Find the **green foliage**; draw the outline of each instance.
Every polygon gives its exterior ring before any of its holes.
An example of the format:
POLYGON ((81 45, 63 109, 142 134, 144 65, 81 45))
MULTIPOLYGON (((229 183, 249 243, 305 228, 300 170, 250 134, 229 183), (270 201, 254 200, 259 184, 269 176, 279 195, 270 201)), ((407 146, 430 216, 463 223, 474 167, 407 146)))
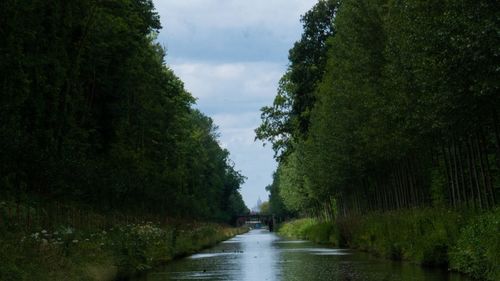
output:
POLYGON ((292 213, 286 208, 282 198, 279 193, 280 193, 279 189, 280 187, 279 180, 279 176, 277 172, 273 172, 273 180, 272 184, 267 186, 265 190, 269 192, 269 213, 274 214, 279 217, 286 217, 288 216, 292 213))
POLYGON ((357 229, 351 234, 350 245, 359 248, 369 251, 387 258, 407 260, 422 264, 433 265, 448 265, 448 251, 456 242, 457 235, 464 222, 463 218, 459 214, 443 209, 420 209, 378 214, 373 214, 359 218, 357 229))
POLYGON ((134 214, 152 213, 173 216, 204 218, 229 222, 233 217, 247 210, 238 191, 245 178, 231 164, 228 152, 218 144, 217 128, 209 118, 191 107, 195 100, 184 88, 182 82, 164 62, 165 50, 155 41, 157 32, 161 28, 159 18, 150 0, 128 0, 60 2, 34 1, 27 3, 7 0, 0 4, 0 82, 1 87, 0 106, 0 196, 22 200, 27 196, 37 195, 47 200, 72 201, 95 207, 104 212, 118 211, 134 214))
POLYGON ((128 270, 141 271, 149 269, 157 263, 170 260, 174 255, 174 251, 171 244, 173 232, 170 228, 162 228, 151 223, 137 225, 128 225, 112 229, 108 235, 104 230, 103 234, 107 235, 106 242, 103 246, 109 247, 117 258, 119 266, 128 270))
POLYGON ((263 124, 256 129, 256 138, 265 141, 271 142, 277 158, 280 159, 293 149, 294 142, 307 136, 310 122, 310 112, 316 100, 314 91, 325 70, 328 46, 327 39, 335 33, 333 21, 339 5, 339 0, 321 0, 309 11, 302 18, 304 31, 300 40, 295 43, 293 48, 289 52, 290 67, 280 81, 277 95, 272 105, 261 108, 263 124))
MULTIPOLYGON (((167 224, 161 225, 157 223, 144 222, 131 224, 116 223, 105 229, 93 227, 82 229, 61 225, 53 230, 43 229, 32 232, 22 227, 11 227, 12 223, 0 226, 0 275, 0 280, 115 280, 118 275, 126 277, 133 274, 144 271, 180 256, 192 253, 246 231, 242 228, 232 228, 212 223, 197 223, 167 224)), ((17 218, 6 218, 6 223, 17 218)))
POLYGON ((499 219, 500 213, 499 209, 482 213, 470 212, 458 212, 440 208, 428 208, 377 213, 361 216, 354 216, 339 218, 332 224, 309 218, 299 219, 284 223, 279 230, 279 234, 288 237, 305 239, 320 243, 326 243, 338 246, 347 246, 370 252, 374 254, 385 258, 408 261, 425 265, 434 265, 449 266, 453 269, 470 275, 475 278, 487 280, 498 280, 499 275, 500 241, 498 234, 500 230, 499 219))
POLYGON ((470 275, 476 278, 488 280, 498 280, 499 268, 498 269, 500 239, 498 235, 499 231, 499 208, 483 214, 471 213, 460 213, 438 208, 434 208, 375 214, 355 218, 354 230, 345 230, 351 225, 337 224, 340 230, 347 239, 350 246, 362 249, 387 258, 401 259, 428 265, 449 265, 453 269, 470 275))
POLYGON ((489 280, 500 280, 500 235, 500 209, 497 208, 492 211, 472 219, 460 232, 457 242, 450 250, 450 264, 453 269, 469 274, 475 278, 489 280))
POLYGON ((272 214, 270 213, 270 209, 269 205, 270 206, 268 201, 263 202, 260 206, 260 210, 259 213, 264 215, 268 215, 272 214))
POLYGON ((310 228, 318 222, 314 219, 310 218, 302 218, 304 219, 299 219, 287 222, 280 226, 278 233, 281 235, 288 237, 293 237, 297 238, 306 239, 306 237, 307 233, 310 228))
POLYGON ((307 208, 314 203, 314 198, 309 198, 308 194, 311 194, 309 190, 302 170, 300 169, 303 159, 299 153, 299 151, 294 151, 283 161, 278 170, 279 183, 280 185, 279 193, 287 210, 294 212, 298 212, 307 208))
MULTIPOLYGON (((0 256, 0 280, 43 280, 88 279, 87 264, 93 266, 96 275, 106 271, 97 264, 126 266, 135 270, 143 270, 177 255, 176 250, 187 252, 176 244, 172 228, 149 224, 128 225, 123 218, 152 217, 162 220, 174 217, 229 222, 236 216, 248 211, 238 191, 245 178, 237 171, 229 158, 229 152, 219 145, 217 129, 212 120, 193 108, 194 98, 185 90, 182 82, 165 63, 165 51, 155 40, 161 24, 151 0, 123 0, 41 1, 23 2, 8 0, 0 2, 0 118, 0 256), (82 211, 94 210, 82 216, 82 211)), ((188 252, 228 236, 215 226, 205 226, 218 229, 211 231, 190 229, 201 235, 188 235, 177 240, 190 245, 188 252)))
POLYGON ((299 219, 287 222, 281 225, 278 233, 286 237, 304 239, 323 244, 331 244, 335 246, 342 246, 339 235, 338 228, 332 223, 326 222, 322 222, 312 219, 304 218, 306 219, 299 219))
MULTIPOLYGON (((262 124, 257 130, 257 138, 271 142, 277 150, 279 165, 272 187, 275 192, 271 205, 284 203, 284 208, 296 214, 306 214, 330 221, 335 215, 346 216, 405 209, 434 207, 464 209, 490 209, 498 205, 500 170, 500 126, 498 84, 493 77, 498 76, 497 58, 499 41, 498 5, 490 1, 443 1, 437 2, 376 0, 372 1, 350 0, 346 1, 321 1, 305 15, 303 37, 290 51, 290 66, 282 80, 273 106, 262 108, 262 124), (322 36, 314 36, 319 29, 323 31, 322 36), (331 208, 333 201, 336 209, 331 208)), ((400 245, 393 246, 395 256, 401 255, 400 245)), ((432 255, 434 250, 429 249, 427 255, 432 255)))

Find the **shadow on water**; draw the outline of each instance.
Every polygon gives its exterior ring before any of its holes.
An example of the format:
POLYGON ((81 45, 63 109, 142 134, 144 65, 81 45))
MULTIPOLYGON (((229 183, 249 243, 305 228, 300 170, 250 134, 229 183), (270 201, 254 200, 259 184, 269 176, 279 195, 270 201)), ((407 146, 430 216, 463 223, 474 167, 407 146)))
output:
POLYGON ((408 263, 396 262, 378 259, 365 253, 344 249, 329 248, 305 241, 295 240, 286 240, 266 230, 253 230, 248 233, 237 236, 214 247, 180 260, 175 261, 134 281, 185 280, 299 280, 322 280, 367 281, 467 281, 471 280, 461 275, 447 272, 446 270, 434 268, 426 268, 408 263))

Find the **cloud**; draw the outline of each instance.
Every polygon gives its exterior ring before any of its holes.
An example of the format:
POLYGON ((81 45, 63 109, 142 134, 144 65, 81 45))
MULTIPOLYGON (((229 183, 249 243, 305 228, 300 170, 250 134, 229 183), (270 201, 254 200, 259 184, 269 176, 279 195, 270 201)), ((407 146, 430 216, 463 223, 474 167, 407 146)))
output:
POLYGON ((232 160, 243 175, 247 176, 247 180, 243 186, 241 192, 245 201, 248 206, 253 206, 259 197, 266 201, 267 195, 264 187, 272 182, 272 172, 276 169, 276 164, 273 158, 273 151, 268 147, 263 147, 260 141, 255 142, 255 130, 261 122, 259 108, 271 104, 274 98, 279 80, 287 66, 278 63, 270 62, 236 62, 232 63, 179 60, 175 60, 170 66, 185 84, 185 88, 198 99, 196 107, 212 118, 219 129, 221 146, 230 151, 232 160))
POLYGON ((255 62, 218 63, 212 62, 194 62, 193 61, 174 61, 170 66, 179 77, 184 81, 186 89, 195 97, 199 100, 197 102, 199 109, 206 110, 211 114, 230 111, 245 112, 252 110, 257 111, 263 106, 271 103, 275 95, 279 79, 284 73, 286 66, 278 63, 255 62))
POLYGON ((163 29, 159 36, 160 41, 164 42, 168 52, 173 54, 177 57, 205 60, 228 61, 286 61, 290 44, 299 38, 301 29, 300 16, 313 6, 316 0, 255 0, 251 1, 229 0, 154 0, 155 5, 162 18, 163 29))
POLYGON ((249 27, 262 26, 272 30, 277 30, 280 34, 282 29, 276 26, 292 26, 299 18, 299 16, 311 8, 318 0, 255 0, 251 1, 233 0, 154 0, 155 6, 158 12, 166 17, 166 21, 171 25, 165 27, 173 29, 173 33, 180 33, 197 29, 202 29, 206 28, 211 29, 223 29, 230 27, 239 30, 244 30, 249 27), (200 26, 199 23, 206 23, 200 26))
POLYGON ((212 115, 212 117, 216 124, 223 127, 227 129, 253 128, 260 123, 260 111, 256 111, 254 112, 227 113, 219 113, 212 115))
POLYGON ((276 164, 273 158, 273 152, 267 147, 263 147, 260 141, 254 142, 255 135, 254 130, 260 123, 260 111, 256 112, 228 113, 217 114, 213 115, 214 122, 219 125, 221 134, 220 139, 221 145, 231 152, 230 156, 236 165, 236 168, 248 177, 241 191, 242 195, 246 202, 247 206, 253 206, 259 197, 264 200, 268 199, 265 191, 265 187, 272 182, 272 173, 276 168, 276 164))
POLYGON ((248 178, 241 191, 246 204, 253 207, 258 197, 266 201, 267 195, 264 187, 272 182, 271 176, 276 167, 272 151, 269 146, 263 147, 260 142, 254 142, 254 130, 260 123, 260 107, 272 104, 280 78, 286 70, 288 59, 288 51, 300 37, 302 27, 299 17, 315 4, 318 0, 254 0, 250 1, 234 0, 153 0, 160 15, 163 27, 158 37, 158 41, 167 48, 166 62, 185 84, 185 88, 198 99, 196 107, 212 118, 219 127, 221 145, 229 150, 237 168, 248 178))

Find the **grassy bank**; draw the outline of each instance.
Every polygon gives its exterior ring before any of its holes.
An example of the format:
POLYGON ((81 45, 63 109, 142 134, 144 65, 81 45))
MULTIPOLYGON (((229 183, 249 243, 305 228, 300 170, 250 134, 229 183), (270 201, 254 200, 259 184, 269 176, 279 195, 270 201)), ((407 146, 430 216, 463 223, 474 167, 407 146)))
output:
POLYGON ((280 228, 279 233, 285 236, 305 239, 317 242, 360 249, 385 258, 409 261, 424 265, 446 266, 454 270, 462 272, 479 279, 490 280, 500 280, 500 208, 492 211, 483 213, 462 213, 440 209, 422 209, 373 214, 360 217, 351 217, 339 220, 334 223, 319 222, 313 219, 302 219, 286 223, 280 228))
POLYGON ((165 223, 143 222, 126 224, 117 222, 104 228, 86 227, 75 227, 64 225, 55 227, 31 226, 28 230, 14 215, 7 212, 8 208, 0 208, 0 280, 4 281, 15 280, 113 280, 123 276, 139 273, 178 257, 192 253, 215 244, 245 231, 245 229, 239 229, 213 223, 202 223, 198 222, 188 223, 179 222, 175 223, 165 223))

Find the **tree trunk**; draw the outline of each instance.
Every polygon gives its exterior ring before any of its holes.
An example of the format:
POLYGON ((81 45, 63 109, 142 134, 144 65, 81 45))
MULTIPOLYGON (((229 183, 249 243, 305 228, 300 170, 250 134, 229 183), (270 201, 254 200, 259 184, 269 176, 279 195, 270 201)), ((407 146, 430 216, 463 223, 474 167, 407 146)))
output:
POLYGON ((496 205, 496 201, 495 194, 493 187, 493 182, 491 174, 491 168, 489 159, 487 151, 487 144, 485 136, 482 130, 480 135, 482 144, 481 147, 483 151, 482 155, 484 155, 485 168, 487 180, 488 187, 488 191, 490 194, 491 202, 491 206, 495 206, 496 205))
POLYGON ((452 141, 450 151, 453 164, 453 174, 455 185, 455 193, 457 202, 457 206, 461 204, 460 189, 459 175, 457 174, 459 173, 458 168, 457 155, 456 142, 454 134, 452 136, 452 141))
POLYGON ((404 166, 404 160, 402 160, 403 162, 400 162, 399 167, 399 173, 400 181, 402 186, 403 196, 405 207, 405 208, 409 208, 410 206, 409 190, 408 186, 407 179, 406 171, 404 166))
POLYGON ((418 163, 417 159, 413 153, 412 156, 408 159, 408 163, 410 171, 410 179, 412 187, 414 206, 418 207, 420 203, 419 196, 419 187, 417 179, 418 171, 417 167, 418 163))
POLYGON ((472 174, 474 179, 474 183, 477 191, 479 208, 483 210, 483 205, 481 191, 478 178, 477 166, 476 168, 477 162, 476 157, 474 153, 472 137, 469 136, 468 148, 470 152, 472 165, 472 174))
POLYGON ((461 142, 458 149, 458 158, 460 173, 460 177, 462 184, 461 192, 464 199, 464 201, 467 207, 469 207, 469 201, 467 195, 467 190, 466 185, 465 172, 463 160, 463 146, 461 142))
POLYGON ((475 144, 476 152, 478 156, 479 164, 479 172, 483 189, 483 193, 485 198, 484 203, 485 203, 485 207, 488 208, 491 206, 491 194, 489 194, 489 189, 488 187, 489 183, 487 178, 487 174, 485 166, 483 153, 484 149, 484 147, 482 147, 482 143, 480 143, 480 138, 479 133, 475 133, 475 144))
POLYGON ((456 208, 455 194, 455 190, 453 178, 452 173, 452 167, 449 159, 447 156, 447 150, 443 144, 442 146, 442 150, 446 168, 448 180, 449 180, 449 185, 451 192, 451 204, 453 208, 456 208))
POLYGON ((496 142, 496 152, 497 168, 500 169, 500 131, 499 127, 500 125, 498 112, 495 110, 494 109, 492 113, 493 119, 493 125, 496 142))

